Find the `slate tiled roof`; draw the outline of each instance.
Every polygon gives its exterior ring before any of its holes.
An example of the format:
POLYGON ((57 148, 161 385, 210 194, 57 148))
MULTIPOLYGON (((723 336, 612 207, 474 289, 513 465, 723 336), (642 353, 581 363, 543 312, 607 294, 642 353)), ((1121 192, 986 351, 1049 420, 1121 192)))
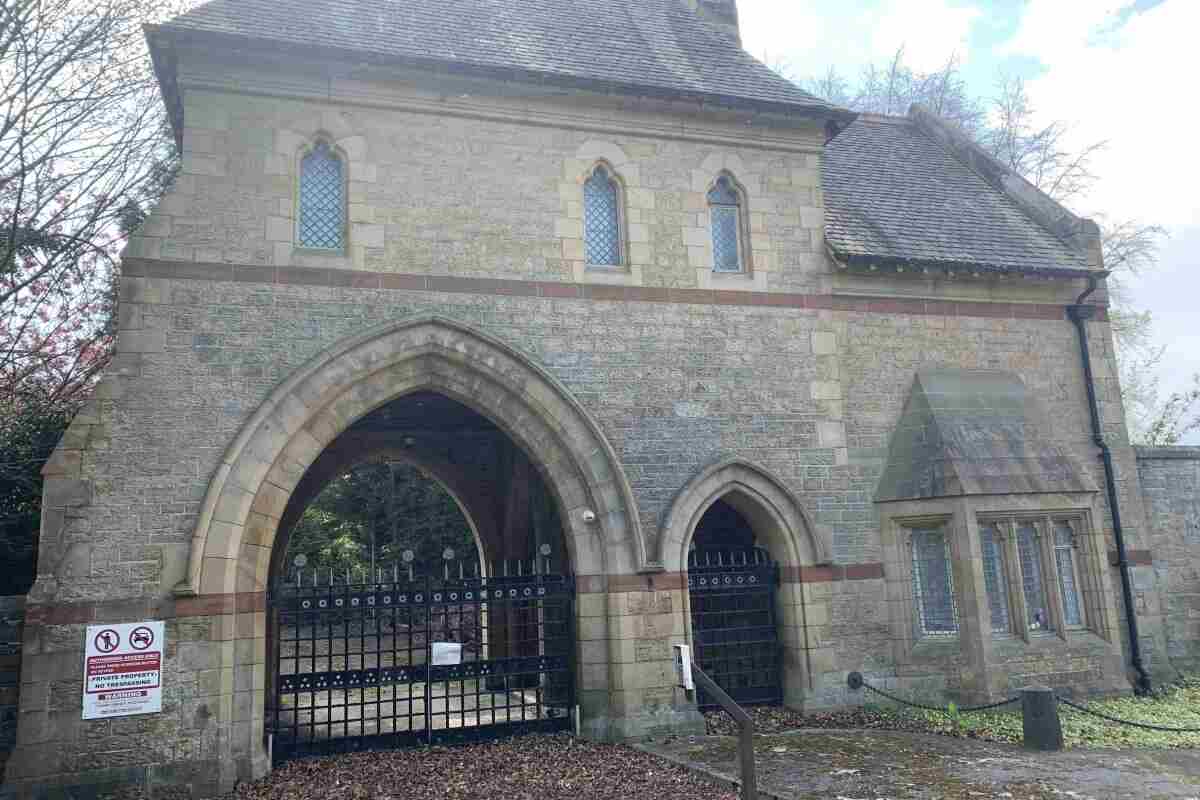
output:
POLYGON ((746 53, 733 38, 677 0, 214 0, 156 29, 161 32, 205 32, 293 46, 351 51, 393 61, 478 67, 485 70, 514 71, 568 84, 592 83, 614 87, 640 87, 659 92, 782 106, 831 110, 829 104, 797 88, 746 53))
POLYGON ((876 502, 968 495, 1097 492, 1097 486, 1069 451, 1053 440, 1053 426, 1043 406, 1016 374, 1001 371, 940 368, 918 370, 904 409, 892 433, 886 466, 874 498, 876 502))
POLYGON ((869 257, 882 260, 975 265, 986 268, 1025 270, 1086 270, 1087 258, 1047 230, 909 119, 862 116, 826 145, 823 180, 826 202, 826 242, 840 258, 869 257))

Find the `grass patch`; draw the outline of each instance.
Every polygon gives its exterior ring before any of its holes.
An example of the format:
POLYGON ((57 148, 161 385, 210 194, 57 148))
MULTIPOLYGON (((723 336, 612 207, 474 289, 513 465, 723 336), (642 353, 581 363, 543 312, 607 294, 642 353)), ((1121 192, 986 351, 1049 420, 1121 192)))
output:
MULTIPOLYGON (((753 709, 757 730, 763 733, 774 733, 797 728, 857 728, 916 731, 988 741, 1021 743, 1023 734, 1023 723, 1019 704, 995 711, 943 714, 889 704, 868 704, 859 709, 820 714, 801 714, 783 709, 753 709)), ((1190 678, 1160 689, 1152 696, 1143 698, 1126 695, 1104 699, 1092 699, 1078 702, 1106 714, 1131 721, 1170 727, 1200 728, 1200 678, 1190 678)), ((1147 730, 1108 722, 1060 704, 1060 712, 1066 746, 1070 748, 1200 748, 1200 733, 1172 733, 1147 730)), ((737 731, 731 720, 727 723, 720 715, 709 715, 709 732, 730 734, 737 731)))
MULTIPOLYGON (((1153 696, 1141 698, 1129 695, 1076 702, 1109 715, 1132 721, 1168 727, 1200 728, 1200 679, 1187 679, 1158 691, 1153 696)), ((1148 730, 1109 722, 1060 704, 1060 712, 1066 746, 1072 748, 1129 748, 1133 747, 1186 748, 1200 747, 1200 733, 1172 733, 1148 730)), ((911 717, 919 726, 935 733, 994 741, 1021 742, 1023 723, 1018 705, 1003 710, 949 715, 909 710, 884 712, 911 717)))

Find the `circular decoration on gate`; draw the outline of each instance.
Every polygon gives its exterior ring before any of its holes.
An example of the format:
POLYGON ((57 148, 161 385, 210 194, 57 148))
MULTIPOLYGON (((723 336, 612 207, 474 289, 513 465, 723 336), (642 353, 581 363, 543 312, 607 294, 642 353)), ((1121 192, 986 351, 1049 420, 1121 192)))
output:
POLYGON ((474 593, 470 591, 467 591, 464 596, 466 600, 472 600, 474 596, 474 593))
POLYGON ((699 579, 700 584, 702 587, 707 585, 708 581, 706 580, 708 579, 703 577, 699 579))
POLYGON ((402 554, 402 560, 406 563, 410 563, 414 560, 415 556, 414 551, 410 549, 406 549, 402 554))
POLYGON ((449 596, 450 601, 457 601, 458 599, 458 593, 456 592, 451 592, 449 596))
POLYGON ((323 609, 328 607, 328 601, 324 599, 322 599, 318 601, 318 607, 323 609))
POLYGON ((455 556, 455 551, 451 548, 447 547, 443 552, 443 558, 448 561, 453 559, 455 556))
POLYGON ((301 605, 303 609, 310 609, 312 606, 312 601, 307 599, 302 601, 301 605))
POLYGON ((335 601, 335 606, 339 608, 343 607, 344 605, 344 599, 342 598, 337 598, 335 601))
POLYGON ((757 576, 750 576, 749 581, 751 584, 755 584, 758 580, 757 576))
POLYGON ((546 593, 546 588, 544 587, 538 587, 537 592, 538 596, 544 596, 546 593))
POLYGON ((392 603, 392 599, 391 595, 383 595, 383 605, 389 605, 392 603))
POLYGON ((545 543, 540 546, 539 550, 540 554, 544 556, 548 556, 551 554, 552 550, 551 546, 547 543, 545 543))
POLYGON ((360 599, 357 597, 353 597, 351 600, 351 606, 354 607, 358 607, 360 603, 360 599))
POLYGON ((727 586, 728 585, 732 584, 732 580, 731 576, 726 575, 724 578, 724 582, 727 586))
POLYGON ((302 568, 308 564, 307 556, 302 553, 295 556, 293 563, 298 568, 302 568))
POLYGON ((518 594, 517 590, 515 588, 509 590, 509 594, 510 598, 516 598, 518 594))
POLYGON ((497 589, 494 593, 494 597, 497 599, 501 599, 503 596, 503 590, 497 589))
POLYGON ((525 587, 524 592, 523 592, 526 597, 532 596, 532 589, 529 587, 525 587))
POLYGON ((376 599, 374 595, 367 597, 367 605, 370 606, 374 606, 376 602, 376 599))
POLYGON ((413 602, 419 603, 423 602, 423 593, 418 593, 413 596, 413 602))
POLYGON ((433 596, 433 602, 441 602, 442 600, 442 595, 439 591, 439 593, 435 593, 433 596))
POLYGON ((745 583, 745 576, 739 575, 737 578, 737 583, 740 585, 745 583))

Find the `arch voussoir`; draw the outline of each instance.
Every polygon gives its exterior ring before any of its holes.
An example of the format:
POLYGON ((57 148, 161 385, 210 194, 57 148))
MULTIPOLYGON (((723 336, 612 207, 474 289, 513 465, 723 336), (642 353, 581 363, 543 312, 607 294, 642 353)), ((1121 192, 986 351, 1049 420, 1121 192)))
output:
POLYGON ((697 522, 713 503, 723 498, 745 505, 770 519, 772 524, 763 527, 762 533, 775 538, 775 556, 790 566, 824 564, 830 561, 829 537, 812 522, 798 497, 777 477, 765 468, 745 459, 736 458, 722 460, 705 467, 677 494, 664 519, 660 533, 660 556, 668 570, 686 571, 687 551, 697 522))
POLYGON ((600 574, 644 569, 648 563, 632 493, 613 452, 598 425, 559 382, 523 354, 486 335, 449 320, 427 317, 382 325, 333 346, 301 368, 265 400, 228 449, 208 489, 194 535, 188 577, 179 590, 184 593, 262 590, 278 526, 293 492, 322 451, 357 420, 391 400, 419 390, 436 390, 488 417, 527 451, 563 510, 567 539, 590 561, 575 568, 600 574), (600 537, 603 563, 594 563, 592 539, 600 537), (595 511, 595 521, 585 520, 584 509, 595 511))

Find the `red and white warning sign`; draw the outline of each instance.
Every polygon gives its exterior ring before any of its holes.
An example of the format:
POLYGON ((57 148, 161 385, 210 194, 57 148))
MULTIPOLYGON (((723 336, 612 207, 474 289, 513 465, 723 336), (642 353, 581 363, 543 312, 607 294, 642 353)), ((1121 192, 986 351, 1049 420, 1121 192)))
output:
POLYGON ((164 636, 164 622, 147 622, 88 626, 86 634, 85 677, 83 701, 83 719, 92 719, 160 712, 162 708, 162 667, 164 636))

